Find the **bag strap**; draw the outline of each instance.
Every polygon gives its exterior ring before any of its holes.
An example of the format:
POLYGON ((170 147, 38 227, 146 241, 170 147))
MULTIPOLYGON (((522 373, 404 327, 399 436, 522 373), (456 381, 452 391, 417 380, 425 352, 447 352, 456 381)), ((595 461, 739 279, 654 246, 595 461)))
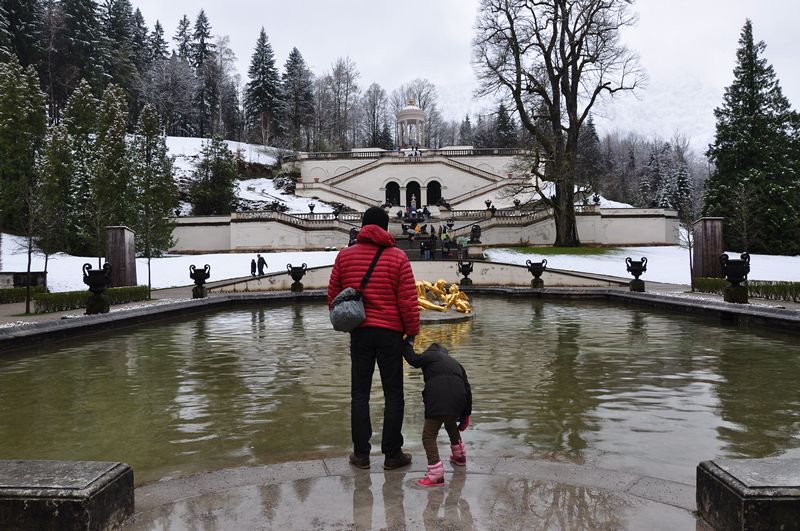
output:
POLYGON ((360 293, 365 287, 385 247, 379 247, 378 251, 376 252, 375 256, 359 286, 360 293))

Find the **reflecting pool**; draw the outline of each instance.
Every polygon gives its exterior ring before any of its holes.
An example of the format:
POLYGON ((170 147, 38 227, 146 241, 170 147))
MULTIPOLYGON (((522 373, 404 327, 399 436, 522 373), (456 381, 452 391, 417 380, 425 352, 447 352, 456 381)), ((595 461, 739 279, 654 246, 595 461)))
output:
MULTIPOLYGON (((718 457, 800 456, 800 350, 795 336, 743 330, 694 317, 591 302, 566 302, 475 296, 476 317, 473 321, 425 328, 416 345, 422 349, 435 340, 448 347, 468 371, 474 394, 473 424, 464 436, 470 455, 529 457, 585 463, 692 483, 698 461, 718 457)), ((234 308, 210 314, 86 337, 0 358, 0 459, 120 460, 133 465, 138 483, 221 468, 346 455, 350 451, 348 335, 332 331, 323 302, 234 308)), ((406 447, 423 460, 420 438, 423 419, 421 372, 406 367, 406 447)), ((376 371, 373 399, 373 449, 378 451, 382 400, 376 371)))

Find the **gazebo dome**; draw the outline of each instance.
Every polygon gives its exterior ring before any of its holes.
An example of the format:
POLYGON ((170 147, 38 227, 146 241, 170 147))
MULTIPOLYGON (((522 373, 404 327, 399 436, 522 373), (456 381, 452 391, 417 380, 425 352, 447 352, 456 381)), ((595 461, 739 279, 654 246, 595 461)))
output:
POLYGON ((414 99, 409 99, 406 106, 396 113, 397 123, 397 135, 398 143, 401 148, 408 147, 419 147, 424 145, 424 138, 423 134, 425 125, 426 117, 425 111, 415 104, 414 99))

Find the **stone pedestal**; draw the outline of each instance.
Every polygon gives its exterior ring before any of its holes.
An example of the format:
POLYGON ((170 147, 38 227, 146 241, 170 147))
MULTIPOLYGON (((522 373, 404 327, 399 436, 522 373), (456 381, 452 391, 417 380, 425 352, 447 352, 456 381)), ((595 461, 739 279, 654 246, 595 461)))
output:
POLYGON ((301 282, 297 281, 291 284, 290 289, 291 292, 302 292, 304 288, 304 286, 301 282))
POLYGON ((471 243, 467 245, 467 259, 474 259, 483 260, 483 244, 478 244, 471 243))
POLYGON ((473 283, 472 279, 468 278, 469 277, 465 277, 461 279, 459 283, 460 286, 471 286, 473 283))
POLYGON ((110 309, 111 301, 110 297, 104 291, 98 294, 92 293, 87 297, 86 315, 91 315, 103 313, 109 313, 110 309))
POLYGON ((192 298, 194 299, 207 298, 207 289, 205 285, 195 285, 192 290, 192 298))
POLYGON ((531 287, 535 289, 541 289, 544 287, 544 283, 542 279, 540 278, 535 278, 531 280, 531 287))
POLYGON ((724 301, 732 303, 748 304, 748 290, 746 286, 741 285, 737 286, 725 286, 723 293, 724 301))
POLYGON ((629 286, 631 292, 645 292, 645 282, 640 279, 635 279, 630 281, 629 286))
POLYGON ((723 233, 723 218, 715 217, 705 217, 696 221, 692 227, 694 244, 693 245, 693 273, 695 277, 722 278, 721 264, 718 257, 724 252, 723 233))
POLYGON ((40 530, 54 531, 97 530, 116 528, 134 512, 133 470, 127 464, 108 462, 14 461, 0 461, 0 528, 5 531, 40 530))
POLYGON ((740 530, 761 531, 781 529, 785 531, 800 530, 800 459, 743 459, 704 461, 697 466, 696 499, 698 512, 709 525, 718 530, 740 530))
POLYGON ((137 286, 137 279, 135 257, 135 235, 131 230, 123 226, 113 226, 111 227, 106 227, 106 261, 113 265, 109 287, 137 286))

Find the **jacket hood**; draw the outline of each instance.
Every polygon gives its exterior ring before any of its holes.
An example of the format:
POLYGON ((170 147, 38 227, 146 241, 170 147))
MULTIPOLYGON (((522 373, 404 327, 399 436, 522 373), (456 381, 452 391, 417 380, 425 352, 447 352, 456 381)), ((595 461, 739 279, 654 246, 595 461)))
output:
POLYGON ((395 239, 391 234, 377 225, 371 224, 361 227, 357 237, 357 243, 364 243, 368 242, 383 247, 392 247, 396 244, 395 239))

